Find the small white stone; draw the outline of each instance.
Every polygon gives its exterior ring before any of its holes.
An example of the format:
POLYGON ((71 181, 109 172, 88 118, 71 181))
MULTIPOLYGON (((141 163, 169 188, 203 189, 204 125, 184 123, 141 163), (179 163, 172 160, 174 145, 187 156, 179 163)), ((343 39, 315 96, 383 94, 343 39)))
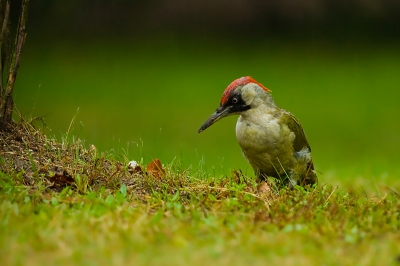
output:
POLYGON ((128 167, 130 167, 134 169, 136 169, 134 168, 139 165, 138 164, 136 161, 131 161, 128 163, 128 167))

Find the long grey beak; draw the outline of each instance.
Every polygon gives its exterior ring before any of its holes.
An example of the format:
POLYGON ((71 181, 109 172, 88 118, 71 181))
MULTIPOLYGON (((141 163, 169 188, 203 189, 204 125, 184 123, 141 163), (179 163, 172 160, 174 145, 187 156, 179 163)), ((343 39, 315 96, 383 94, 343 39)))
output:
POLYGON ((198 131, 198 133, 200 133, 209 127, 222 118, 229 115, 230 113, 230 107, 228 107, 224 109, 221 107, 219 107, 210 117, 210 118, 205 121, 198 131))

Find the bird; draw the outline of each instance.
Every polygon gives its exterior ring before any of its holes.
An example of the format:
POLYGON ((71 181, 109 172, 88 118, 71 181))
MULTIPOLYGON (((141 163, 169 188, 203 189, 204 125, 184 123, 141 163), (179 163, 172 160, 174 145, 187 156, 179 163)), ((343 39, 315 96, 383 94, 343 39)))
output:
POLYGON ((236 126, 236 136, 244 156, 252 167, 259 182, 266 182, 269 178, 273 178, 285 186, 295 187, 296 186, 314 186, 318 181, 311 154, 311 149, 302 126, 298 120, 289 112, 277 106, 275 103, 270 90, 250 76, 245 76, 232 81, 224 91, 221 98, 219 107, 216 110, 203 124, 197 132, 200 133, 221 119, 231 115, 239 115, 236 126))

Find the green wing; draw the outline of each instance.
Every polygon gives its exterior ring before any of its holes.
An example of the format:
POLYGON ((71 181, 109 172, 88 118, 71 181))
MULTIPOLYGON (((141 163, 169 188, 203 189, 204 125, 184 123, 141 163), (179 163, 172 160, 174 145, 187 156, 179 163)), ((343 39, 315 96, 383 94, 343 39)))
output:
MULTIPOLYGON (((293 143, 294 150, 297 152, 300 151, 305 148, 308 148, 311 153, 311 149, 309 144, 307 140, 303 129, 299 122, 291 113, 288 112, 283 114, 285 116, 289 129, 296 134, 296 137, 293 143)), ((307 169, 302 178, 301 179, 300 184, 303 185, 312 185, 317 184, 318 180, 315 170, 314 172, 314 168, 312 160, 307 164, 307 169)))
POLYGON ((301 125, 297 119, 289 112, 285 112, 282 116, 284 121, 287 121, 287 124, 290 130, 295 133, 296 137, 293 143, 294 151, 298 152, 305 148, 308 148, 311 153, 311 149, 309 144, 307 140, 303 129, 301 125))

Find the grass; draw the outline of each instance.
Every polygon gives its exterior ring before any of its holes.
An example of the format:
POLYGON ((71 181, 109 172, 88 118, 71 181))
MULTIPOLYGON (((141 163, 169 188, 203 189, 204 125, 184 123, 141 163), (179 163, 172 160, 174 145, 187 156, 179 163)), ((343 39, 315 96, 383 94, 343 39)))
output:
POLYGON ((398 265, 400 261, 399 243, 400 209, 399 187, 380 188, 378 194, 367 193, 361 188, 343 188, 323 184, 308 190, 298 187, 294 189, 274 189, 268 194, 257 194, 257 186, 251 177, 235 172, 217 179, 200 172, 192 172, 184 169, 179 161, 164 165, 165 173, 161 178, 141 173, 129 173, 128 158, 117 160, 111 154, 98 151, 92 147, 87 148, 81 140, 66 135, 59 141, 45 136, 26 123, 19 123, 1 134, 0 191, 0 253, 3 265, 41 265, 45 264, 72 265, 121 265, 125 264, 146 265, 202 265, 206 264, 229 265, 251 264, 256 265, 398 265))

